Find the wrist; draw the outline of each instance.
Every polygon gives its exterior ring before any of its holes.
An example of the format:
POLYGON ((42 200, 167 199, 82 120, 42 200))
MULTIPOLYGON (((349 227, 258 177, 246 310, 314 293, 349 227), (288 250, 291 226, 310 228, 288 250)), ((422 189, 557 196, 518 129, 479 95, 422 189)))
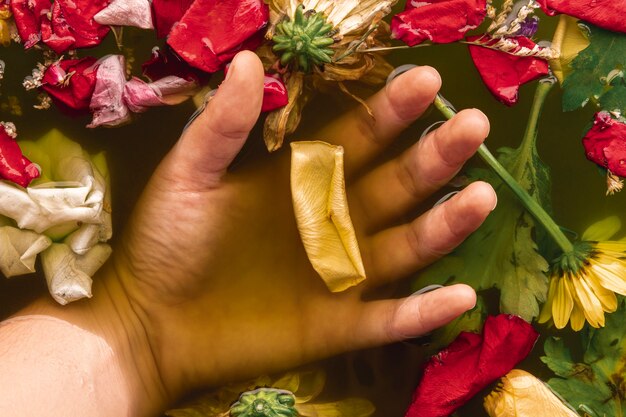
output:
MULTIPOLYGON (((17 316, 35 315, 53 317, 76 326, 80 330, 85 331, 100 338, 112 353, 106 360, 110 362, 111 374, 114 370, 119 369, 124 387, 127 407, 131 416, 152 416, 160 414, 172 399, 163 385, 146 332, 128 297, 116 271, 114 260, 103 266, 94 278, 93 299, 79 301, 66 306, 59 305, 48 296, 40 299, 18 313, 17 316)), ((116 383, 105 372, 97 376, 93 384, 96 391, 100 384, 116 383)), ((93 364, 81 364, 87 368, 93 364)), ((97 360, 103 360, 100 356, 97 360)))

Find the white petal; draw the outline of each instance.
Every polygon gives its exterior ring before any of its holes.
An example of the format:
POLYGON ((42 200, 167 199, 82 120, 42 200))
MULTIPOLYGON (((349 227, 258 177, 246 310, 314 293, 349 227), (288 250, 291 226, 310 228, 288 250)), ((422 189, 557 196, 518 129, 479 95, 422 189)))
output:
POLYGON ((0 229, 0 269, 6 278, 10 277, 27 274, 35 271, 35 263, 37 255, 49 247, 52 243, 49 238, 31 231, 23 230, 10 226, 2 226, 0 229))
POLYGON ((151 6, 150 0, 113 0, 107 7, 99 12, 94 16, 94 20, 101 25, 120 26, 129 26, 138 27, 144 29, 153 29, 151 6))

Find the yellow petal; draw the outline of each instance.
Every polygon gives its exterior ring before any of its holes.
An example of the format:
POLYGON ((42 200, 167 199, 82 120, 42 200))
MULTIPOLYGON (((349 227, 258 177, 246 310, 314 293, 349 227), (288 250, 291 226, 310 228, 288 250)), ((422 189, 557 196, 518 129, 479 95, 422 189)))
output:
POLYGON ((319 141, 292 142, 291 188, 296 220, 307 255, 314 268, 333 292, 342 291, 357 284, 365 279, 365 273, 354 229, 349 213, 345 189, 343 166, 343 148, 319 141))
POLYGON ((609 239, 615 235, 621 228, 621 219, 617 216, 610 216, 594 223, 585 230, 580 240, 587 241, 604 241, 609 239))
POLYGON ((501 379, 501 385, 492 392, 484 401, 484 406, 490 417, 522 417, 539 416, 562 417, 579 417, 576 413, 565 405, 561 401, 543 382, 525 371, 514 369, 501 379))
POLYGON ((567 277, 557 278, 556 292, 554 296, 552 307, 552 314, 555 325, 558 329, 564 328, 568 322, 574 306, 572 295, 571 295, 569 286, 567 284, 567 277))
POLYGON ((585 321, 585 317, 581 309, 578 304, 574 304, 571 315, 570 320, 570 324, 571 328, 575 331, 579 331, 583 328, 585 321))
POLYGON ((617 299, 614 292, 603 287, 600 282, 598 278, 594 274, 590 273, 586 273, 584 277, 587 284, 593 291, 596 296, 600 302, 604 311, 607 312, 612 312, 616 311, 617 307, 617 299))
POLYGON ((624 279, 625 263, 614 263, 606 264, 593 259, 589 261, 591 265, 588 272, 597 278, 601 285, 605 288, 622 295, 626 295, 626 280, 624 279))
POLYGON ((550 60, 550 66, 554 74, 558 79, 561 84, 571 71, 569 65, 573 59, 577 56, 580 51, 584 49, 589 45, 589 41, 583 34, 578 26, 578 20, 574 18, 565 15, 561 15, 559 19, 559 23, 552 42, 552 47, 557 53, 557 58, 550 60))
POLYGON ((369 417, 375 412, 375 408, 372 403, 367 400, 359 398, 349 398, 341 401, 325 403, 317 403, 297 404, 296 408, 300 416, 305 417, 369 417))
POLYGON ((585 317, 591 326, 598 328, 599 327, 603 327, 605 323, 604 311, 600 302, 586 282, 578 277, 572 277, 571 285, 576 293, 576 298, 583 311, 585 317))
POLYGON ((547 296, 547 300, 543 306, 538 319, 538 323, 545 323, 549 321, 552 317, 553 301, 555 297, 557 289, 558 277, 554 276, 553 275, 550 281, 550 285, 547 296))

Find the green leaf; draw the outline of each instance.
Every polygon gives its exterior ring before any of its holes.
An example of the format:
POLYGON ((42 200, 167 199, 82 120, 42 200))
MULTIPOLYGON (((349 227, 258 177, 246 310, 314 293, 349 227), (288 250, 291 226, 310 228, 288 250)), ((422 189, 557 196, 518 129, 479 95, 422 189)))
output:
POLYGON ((610 111, 619 110, 622 114, 626 112, 626 89, 623 70, 626 66, 626 35, 601 29, 588 24, 589 30, 588 35, 590 42, 589 46, 580 52, 576 58, 570 63, 571 72, 565 79, 563 85, 563 110, 570 111, 584 106, 590 101, 596 103, 604 110, 610 111))
MULTIPOLYGON (((501 290, 500 308, 503 313, 517 314, 529 322, 539 314, 539 303, 545 301, 548 281, 545 274, 548 269, 548 262, 537 252, 537 246, 533 239, 534 221, 506 186, 489 171, 480 169, 468 172, 470 176, 488 181, 493 185, 498 195, 498 206, 489 216, 481 227, 468 238, 450 255, 437 262, 420 276, 416 286, 422 286, 428 283, 463 282, 478 290, 496 287, 501 290)), ((524 189, 544 207, 549 210, 548 191, 550 187, 549 169, 539 159, 535 145, 535 138, 529 138, 517 149, 504 148, 499 150, 499 160, 502 164, 524 189)))
POLYGON ((625 381, 626 373, 626 337, 623 324, 626 319, 626 305, 624 297, 619 297, 619 303, 618 310, 613 314, 607 316, 605 328, 596 329, 586 327, 582 335, 582 347, 585 352, 580 362, 575 362, 563 341, 548 339, 544 346, 546 356, 541 358, 557 375, 562 376, 549 379, 548 384, 578 410, 583 411, 591 417, 605 417, 621 416, 626 414, 626 385, 625 381))

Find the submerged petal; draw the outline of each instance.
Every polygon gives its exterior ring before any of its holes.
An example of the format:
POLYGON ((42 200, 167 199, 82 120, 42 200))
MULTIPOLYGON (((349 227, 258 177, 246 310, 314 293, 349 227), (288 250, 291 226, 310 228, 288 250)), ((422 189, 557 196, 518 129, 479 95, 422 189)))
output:
POLYGON ((49 237, 27 230, 23 230, 10 226, 0 226, 0 270, 7 278, 15 276, 27 274, 35 272, 35 263, 37 255, 49 247, 52 243, 49 237))
POLYGON ((309 259, 315 269, 333 292, 342 291, 357 284, 365 279, 365 273, 354 229, 349 213, 344 181, 343 162, 343 148, 319 141, 292 142, 291 188, 295 214, 301 237, 309 259))
POLYGON ((484 401, 484 406, 490 417, 524 417, 539 416, 562 417, 578 417, 578 414, 564 404, 543 382, 527 372, 515 368, 502 378, 501 383, 484 401))

